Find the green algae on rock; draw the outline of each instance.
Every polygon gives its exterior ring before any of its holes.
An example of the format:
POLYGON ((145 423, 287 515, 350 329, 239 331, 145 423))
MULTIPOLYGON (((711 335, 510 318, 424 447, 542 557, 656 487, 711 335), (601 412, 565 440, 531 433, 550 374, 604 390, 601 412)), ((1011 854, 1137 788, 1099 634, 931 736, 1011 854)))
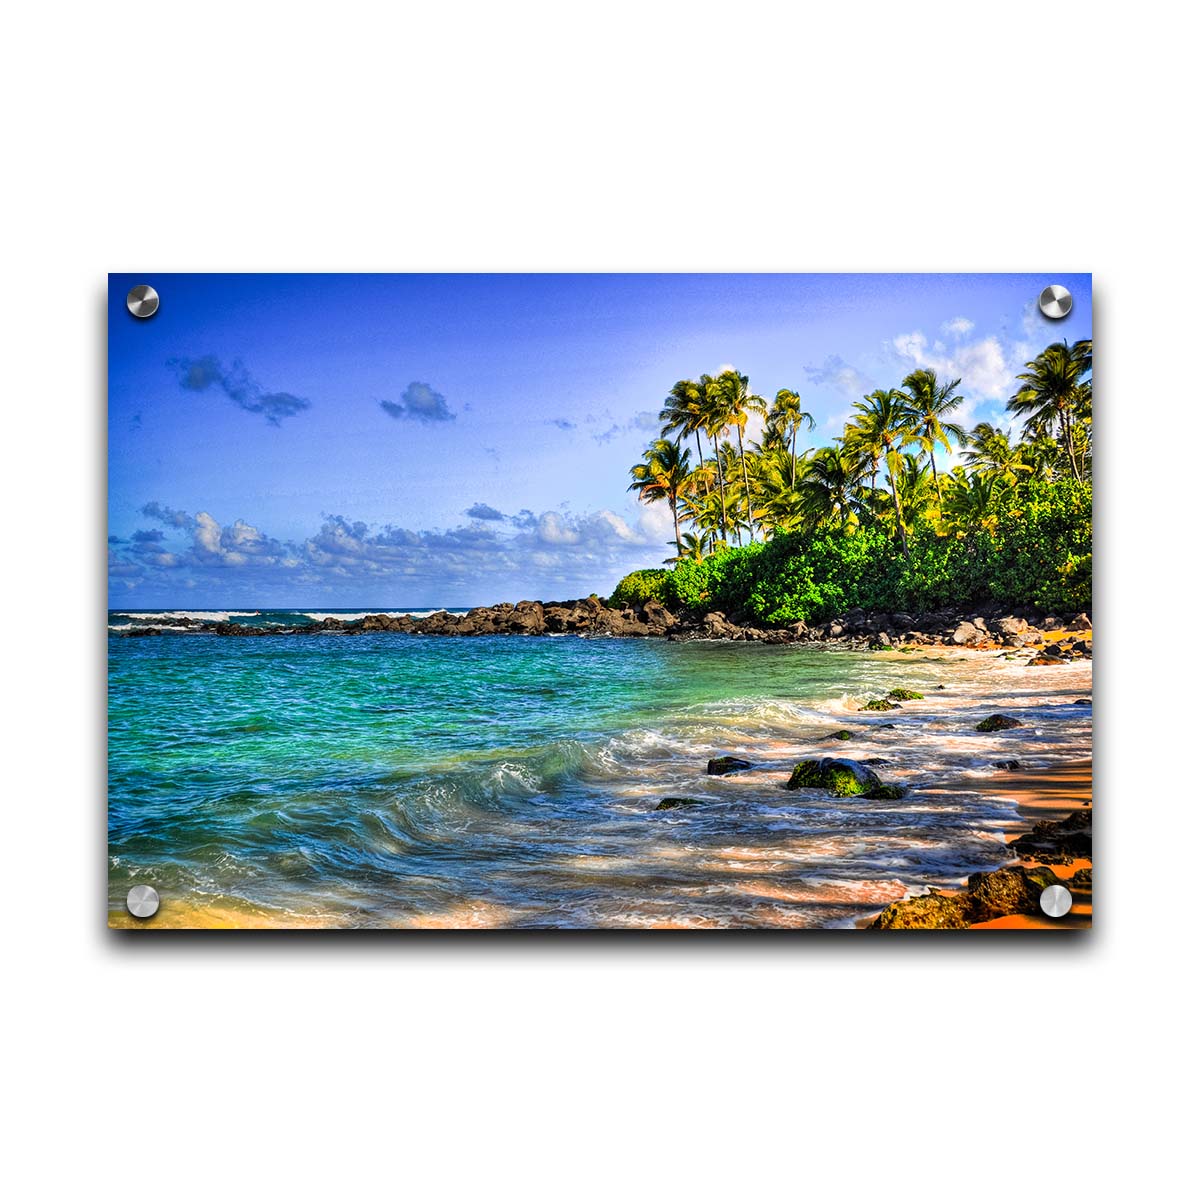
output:
POLYGON ((975 730, 986 733, 1019 727, 1026 724, 1018 719, 1000 714, 994 714, 975 724, 975 730))
POLYGON ((902 701, 921 700, 925 698, 923 694, 913 690, 897 687, 888 692, 887 698, 894 701, 902 701))
POLYGON ((879 698, 868 701, 863 707, 862 711, 888 711, 900 708, 900 705, 892 702, 886 699, 879 698))
POLYGON ((828 735, 831 740, 848 741, 854 738, 855 734, 851 730, 842 729, 828 735))
POLYGON ((874 771, 862 763, 847 759, 822 758, 803 760, 796 764, 785 786, 789 790, 808 788, 826 790, 839 797, 860 796, 869 799, 895 799, 903 794, 903 789, 897 785, 885 785, 874 771))

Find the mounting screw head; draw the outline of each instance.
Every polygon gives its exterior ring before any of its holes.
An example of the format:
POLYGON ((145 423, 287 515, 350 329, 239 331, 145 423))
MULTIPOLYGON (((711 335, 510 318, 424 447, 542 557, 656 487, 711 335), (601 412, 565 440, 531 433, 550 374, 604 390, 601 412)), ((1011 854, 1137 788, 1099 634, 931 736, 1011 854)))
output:
POLYGON ((127 297, 127 308, 132 315, 139 318, 149 318, 157 312, 159 305, 159 296, 155 289, 148 285, 137 285, 130 290, 127 297))
POLYGON ((1055 283, 1046 287, 1040 294, 1038 302, 1041 312, 1047 317, 1055 320, 1064 318, 1070 313, 1073 303, 1070 292, 1064 287, 1055 283))
POLYGON ((140 919, 146 919, 152 917, 157 911, 159 907, 159 897, 157 891, 149 885, 135 885, 128 893, 126 902, 128 910, 132 915, 140 919))
POLYGON ((1070 910, 1072 906, 1072 898, 1068 889, 1060 884, 1054 884, 1045 888, 1042 892, 1039 899, 1040 906, 1046 915, 1056 919, 1065 916, 1070 910))

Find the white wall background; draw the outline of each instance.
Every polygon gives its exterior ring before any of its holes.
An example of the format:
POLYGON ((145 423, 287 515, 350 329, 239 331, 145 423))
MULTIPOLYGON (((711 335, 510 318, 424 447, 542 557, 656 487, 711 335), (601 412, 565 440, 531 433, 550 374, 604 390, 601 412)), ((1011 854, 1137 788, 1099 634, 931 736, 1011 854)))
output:
POLYGON ((5 1160, 15 1196, 656 1195, 1000 1196, 1180 1191, 1183 1114, 1171 1081, 1194 1065, 1190 952, 1195 792, 1169 791, 1146 757, 1195 755, 1194 606, 1177 568, 1194 557, 1194 129, 1184 120, 1195 40, 1157 4, 880 5, 650 4, 19 6, 7 13, 4 43, 4 388, 5 942, 5 1160), (1088 940, 967 938, 917 944, 829 938, 709 940, 116 937, 104 931, 104 273, 137 269, 1094 270, 1100 494, 1098 928, 1088 940))

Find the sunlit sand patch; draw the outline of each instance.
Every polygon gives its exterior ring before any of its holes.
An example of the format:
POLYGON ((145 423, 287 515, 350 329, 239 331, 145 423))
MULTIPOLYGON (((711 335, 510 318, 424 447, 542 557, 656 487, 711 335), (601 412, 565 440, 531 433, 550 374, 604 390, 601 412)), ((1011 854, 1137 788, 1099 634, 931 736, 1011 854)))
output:
POLYGON ((148 919, 135 918, 124 908, 109 910, 108 928, 119 929, 311 929, 326 928, 344 923, 326 912, 303 914, 292 912, 275 912, 249 907, 243 908, 224 903, 210 905, 182 904, 167 898, 153 917, 148 919))

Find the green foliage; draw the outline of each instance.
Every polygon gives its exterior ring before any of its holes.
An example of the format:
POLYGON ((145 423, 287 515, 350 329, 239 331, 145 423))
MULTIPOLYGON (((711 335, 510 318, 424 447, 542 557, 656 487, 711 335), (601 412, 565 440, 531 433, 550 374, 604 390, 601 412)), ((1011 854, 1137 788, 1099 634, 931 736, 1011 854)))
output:
POLYGON ((744 609, 757 577, 759 559, 770 551, 774 543, 754 542, 747 546, 715 553, 698 562, 687 560, 677 564, 673 573, 674 598, 677 605, 685 609, 730 611, 744 609))
POLYGON ((717 611, 768 626, 821 622, 851 608, 910 613, 989 602, 1075 612, 1091 605, 1091 341, 1050 345, 1019 374, 1007 412, 1024 419, 1024 435, 982 422, 969 433, 952 419, 962 402, 958 380, 942 380, 925 367, 909 374, 900 388, 880 389, 862 399, 833 446, 798 448, 798 431, 813 424, 796 393, 782 388, 769 412, 760 443, 745 442, 748 415, 767 409, 745 375, 733 370, 676 383, 660 412, 664 431, 632 469, 633 487, 645 501, 667 500, 674 524, 674 572, 638 571, 620 584, 611 603, 657 598, 677 609, 717 611), (962 464, 939 469, 937 458, 957 443, 965 448, 962 464))
POLYGON ((606 603, 612 608, 619 608, 625 605, 636 605, 651 600, 670 605, 675 603, 674 589, 672 585, 672 572, 664 568, 635 570, 620 581, 606 603))
POLYGON ((930 521, 917 520, 910 535, 907 560, 888 529, 877 523, 815 533, 779 532, 770 541, 719 551, 699 561, 680 561, 672 572, 639 572, 621 584, 615 598, 629 581, 643 575, 670 577, 656 597, 680 608, 743 613, 768 626, 821 622, 850 608, 920 613, 943 607, 991 601, 1014 605, 1034 605, 1061 613, 1085 610, 1091 607, 1091 484, 1068 479, 1029 480, 996 492, 981 523, 964 533, 949 534, 930 521))
POLYGON ((1051 610, 1065 612, 1091 608, 1092 544, 1092 484, 1064 479, 1056 482, 1032 481, 1013 490, 1002 507, 995 535, 995 550, 989 579, 993 599, 1032 603, 1051 610))

